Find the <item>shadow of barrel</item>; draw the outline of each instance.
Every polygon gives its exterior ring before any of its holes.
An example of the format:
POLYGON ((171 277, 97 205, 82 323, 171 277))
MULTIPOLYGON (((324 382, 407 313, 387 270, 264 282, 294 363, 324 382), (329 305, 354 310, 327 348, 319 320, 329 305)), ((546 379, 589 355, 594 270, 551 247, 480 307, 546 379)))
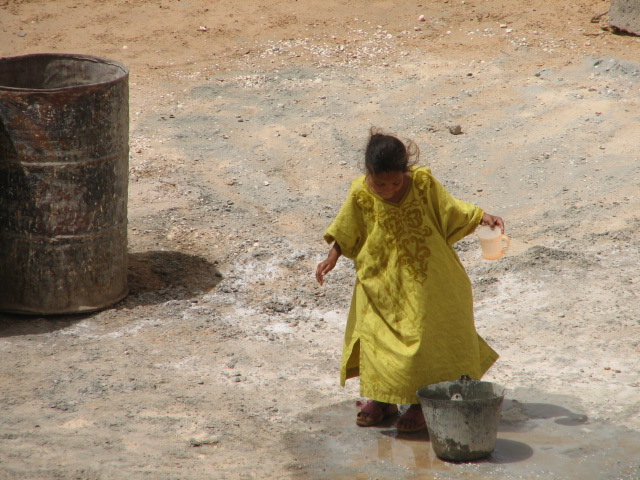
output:
MULTIPOLYGON (((195 297, 212 289, 222 280, 222 275, 215 264, 202 257, 174 251, 149 251, 129 254, 129 266, 128 273, 129 295, 118 303, 100 311, 131 309, 139 306, 160 305, 172 300, 183 300, 195 297)), ((65 329, 83 320, 99 314, 99 312, 55 315, 33 315, 0 313, 0 338, 25 335, 37 335, 65 329)))
POLYGON ((175 251, 149 251, 129 254, 129 269, 128 273, 129 295, 125 300, 117 305, 130 308, 140 305, 148 305, 165 302, 169 300, 180 300, 194 297, 213 289, 222 279, 222 275, 215 264, 202 257, 175 251))

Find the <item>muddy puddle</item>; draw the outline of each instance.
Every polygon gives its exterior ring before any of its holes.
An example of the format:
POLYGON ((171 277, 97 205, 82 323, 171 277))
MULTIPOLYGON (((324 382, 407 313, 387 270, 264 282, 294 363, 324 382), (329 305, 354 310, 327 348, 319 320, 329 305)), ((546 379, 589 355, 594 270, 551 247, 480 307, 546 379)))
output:
POLYGON ((393 419, 380 427, 360 428, 355 425, 355 402, 347 402, 311 412, 301 420, 308 428, 308 432, 293 432, 287 435, 285 440, 295 459, 288 467, 294 478, 304 479, 413 480, 447 479, 476 480, 504 479, 611 480, 640 480, 640 433, 602 421, 594 421, 583 413, 564 406, 561 402, 563 397, 550 402, 548 396, 539 402, 507 396, 504 402, 495 450, 490 457, 476 462, 462 463, 445 462, 435 456, 426 433, 400 435, 393 427, 393 419))

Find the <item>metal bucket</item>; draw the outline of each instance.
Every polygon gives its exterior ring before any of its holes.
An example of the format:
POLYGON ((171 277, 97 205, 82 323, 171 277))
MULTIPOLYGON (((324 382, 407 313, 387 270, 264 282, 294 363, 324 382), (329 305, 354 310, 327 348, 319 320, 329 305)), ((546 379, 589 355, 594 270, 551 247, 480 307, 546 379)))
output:
POLYGON ((129 138, 128 69, 117 62, 81 55, 36 54, 0 59, 0 311, 33 314, 75 313, 100 309, 117 302, 127 295, 127 206, 129 138))
POLYGON ((472 380, 464 374, 459 381, 437 383, 420 388, 417 392, 425 418, 433 450, 438 457, 445 460, 460 461, 469 461, 487 457, 494 450, 497 437, 497 432, 505 390, 502 386, 489 382, 472 380))

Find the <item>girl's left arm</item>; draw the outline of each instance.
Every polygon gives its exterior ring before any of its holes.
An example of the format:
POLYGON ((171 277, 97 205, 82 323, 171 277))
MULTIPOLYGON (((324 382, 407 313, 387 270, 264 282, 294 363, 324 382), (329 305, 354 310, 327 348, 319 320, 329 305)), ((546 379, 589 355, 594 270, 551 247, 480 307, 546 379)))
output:
POLYGON ((483 225, 489 225, 492 229, 496 226, 500 227, 502 233, 504 234, 505 230, 505 226, 502 217, 494 216, 484 212, 480 224, 483 225))

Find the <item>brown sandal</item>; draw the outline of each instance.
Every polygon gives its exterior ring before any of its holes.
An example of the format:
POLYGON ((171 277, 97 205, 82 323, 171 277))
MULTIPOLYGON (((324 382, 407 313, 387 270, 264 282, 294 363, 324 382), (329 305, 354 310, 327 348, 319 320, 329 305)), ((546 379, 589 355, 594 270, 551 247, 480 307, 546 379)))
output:
POLYGON ((396 424, 397 431, 403 433, 411 433, 423 431, 427 429, 426 422, 420 405, 411 405, 403 415, 401 415, 396 424))
POLYGON ((357 415, 356 422, 357 426, 367 427, 376 425, 387 419, 385 418, 398 414, 398 409, 396 405, 371 400, 364 404, 357 415))

